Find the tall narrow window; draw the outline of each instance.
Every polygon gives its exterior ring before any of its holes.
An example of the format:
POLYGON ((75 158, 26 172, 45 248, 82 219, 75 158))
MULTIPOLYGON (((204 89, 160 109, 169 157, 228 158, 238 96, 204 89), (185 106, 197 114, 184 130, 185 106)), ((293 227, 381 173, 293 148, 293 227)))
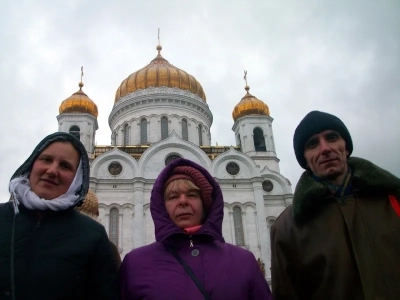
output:
POLYGON ((128 124, 125 124, 124 127, 124 146, 130 145, 129 144, 129 131, 128 124))
POLYGON ((266 151, 265 139, 263 133, 263 131, 259 128, 255 128, 253 131, 253 135, 255 151, 266 151))
POLYGON ((186 119, 183 119, 181 125, 182 123, 182 139, 188 141, 188 124, 186 119))
POLYGON ((109 229, 109 238, 118 248, 119 229, 119 212, 117 208, 113 208, 110 210, 109 229))
POLYGON ((200 124, 199 123, 198 128, 199 142, 199 146, 202 146, 203 145, 202 132, 202 125, 200 124))
POLYGON ((168 136, 168 121, 167 116, 166 118, 165 116, 161 118, 161 139, 166 139, 168 136))
POLYGON ((236 245, 240 246, 244 246, 245 245, 244 236, 243 226, 242 217, 242 212, 240 207, 235 206, 233 209, 233 216, 235 233, 235 237, 236 245))
POLYGON ((147 142, 147 121, 146 119, 142 119, 140 125, 140 130, 141 144, 146 144, 147 142))
POLYGON ((111 137, 112 141, 112 145, 114 145, 114 147, 117 143, 116 144, 116 139, 117 135, 116 137, 116 131, 113 131, 111 137))
POLYGON ((74 125, 73 127, 72 125, 69 131, 70 134, 74 136, 78 139, 80 140, 80 128, 78 126, 74 125))

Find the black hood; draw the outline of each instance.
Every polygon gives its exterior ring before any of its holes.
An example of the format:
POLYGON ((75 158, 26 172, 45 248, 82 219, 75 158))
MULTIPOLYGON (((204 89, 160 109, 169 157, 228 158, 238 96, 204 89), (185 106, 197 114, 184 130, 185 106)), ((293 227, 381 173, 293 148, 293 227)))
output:
POLYGON ((56 132, 45 137, 35 148, 32 153, 28 158, 15 172, 12 176, 10 180, 22 176, 29 176, 33 165, 35 161, 38 157, 51 143, 59 141, 66 142, 70 142, 79 153, 82 164, 82 173, 83 175, 81 188, 79 190, 79 197, 76 202, 75 206, 80 206, 83 202, 89 188, 89 178, 90 174, 89 163, 89 159, 85 148, 81 142, 71 134, 62 132, 56 132))

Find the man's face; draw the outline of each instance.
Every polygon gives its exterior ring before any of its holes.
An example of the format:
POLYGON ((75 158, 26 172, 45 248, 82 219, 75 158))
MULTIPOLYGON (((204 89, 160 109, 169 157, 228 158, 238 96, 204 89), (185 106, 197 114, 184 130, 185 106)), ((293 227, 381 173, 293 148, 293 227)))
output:
POLYGON ((305 144, 304 149, 304 155, 307 165, 315 175, 324 180, 330 181, 337 184, 341 184, 344 177, 347 172, 347 157, 349 153, 346 149, 345 141, 338 132, 331 130, 326 130, 310 137, 305 144))

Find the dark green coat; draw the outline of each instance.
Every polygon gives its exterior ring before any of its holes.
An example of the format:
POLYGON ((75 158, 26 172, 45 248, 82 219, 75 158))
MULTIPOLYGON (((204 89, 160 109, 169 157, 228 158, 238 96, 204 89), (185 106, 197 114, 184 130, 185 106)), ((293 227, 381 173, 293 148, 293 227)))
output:
MULTIPOLYGON (((20 212, 16 217, 14 231, 14 261, 15 295, 17 300, 76 299, 118 299, 116 280, 117 274, 114 258, 107 235, 103 226, 97 222, 73 209, 58 212, 50 211, 39 212, 26 210, 22 205, 19 205, 20 212)), ((12 202, 8 202, 0 205, 0 299, 11 299, 11 243, 14 212, 12 202)))
POLYGON ((400 218, 391 205, 387 195, 394 194, 400 201, 400 179, 367 161, 359 158, 349 158, 349 164, 353 171, 352 181, 353 194, 339 199, 332 196, 327 186, 314 180, 308 171, 304 172, 296 188, 292 205, 287 208, 277 219, 271 230, 272 266, 272 291, 276 300, 286 299, 327 300, 400 300, 400 218))

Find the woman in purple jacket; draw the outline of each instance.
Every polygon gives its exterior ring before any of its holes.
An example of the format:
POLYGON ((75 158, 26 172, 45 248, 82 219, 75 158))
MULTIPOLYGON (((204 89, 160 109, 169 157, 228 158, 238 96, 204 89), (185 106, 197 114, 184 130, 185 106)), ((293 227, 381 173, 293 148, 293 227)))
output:
POLYGON ((185 159, 178 159, 169 164, 159 175, 153 187, 150 204, 151 212, 155 227, 156 242, 146 246, 135 249, 126 255, 121 266, 120 275, 120 284, 122 299, 172 299, 176 300, 199 299, 261 299, 265 300, 272 299, 269 287, 261 272, 254 256, 251 252, 242 248, 226 243, 222 235, 222 228, 224 201, 220 187, 214 179, 204 168, 193 162, 185 159))

